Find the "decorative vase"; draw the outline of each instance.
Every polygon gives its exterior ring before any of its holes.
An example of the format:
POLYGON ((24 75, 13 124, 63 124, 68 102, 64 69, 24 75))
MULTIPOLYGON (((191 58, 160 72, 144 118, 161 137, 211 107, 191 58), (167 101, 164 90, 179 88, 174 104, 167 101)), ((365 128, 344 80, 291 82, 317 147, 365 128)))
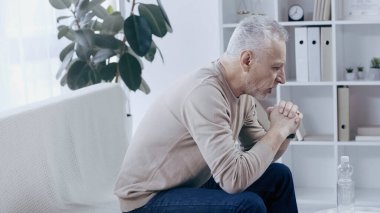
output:
POLYGON ((364 80, 366 76, 364 75, 367 74, 363 71, 358 71, 357 74, 359 79, 363 80, 363 78, 364 80))
POLYGON ((377 81, 375 80, 380 80, 380 68, 370 68, 369 71, 369 80, 373 80, 377 81))
POLYGON ((350 81, 357 80, 356 73, 355 72, 351 72, 351 73, 346 72, 345 76, 347 81, 350 81))

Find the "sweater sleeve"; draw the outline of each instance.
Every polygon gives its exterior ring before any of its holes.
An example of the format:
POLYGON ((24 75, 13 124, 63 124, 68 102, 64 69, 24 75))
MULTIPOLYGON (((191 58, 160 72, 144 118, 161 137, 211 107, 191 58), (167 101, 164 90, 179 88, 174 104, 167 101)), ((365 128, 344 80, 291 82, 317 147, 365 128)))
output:
POLYGON ((230 119, 229 105, 227 100, 219 89, 210 85, 204 85, 196 88, 186 97, 183 103, 181 115, 185 126, 188 130, 196 143, 203 157, 210 169, 215 180, 223 190, 229 193, 237 193, 243 191, 259 178, 267 168, 272 161, 274 154, 272 150, 267 144, 258 142, 253 148, 246 152, 242 151, 234 147, 234 141, 230 124, 230 119))
POLYGON ((250 110, 248 110, 245 115, 244 122, 243 126, 239 134, 239 139, 243 148, 244 151, 250 150, 254 145, 257 142, 266 134, 266 131, 258 121, 257 114, 254 101, 253 102, 253 98, 248 98, 250 99, 246 102, 251 106, 246 106, 246 108, 250 110))

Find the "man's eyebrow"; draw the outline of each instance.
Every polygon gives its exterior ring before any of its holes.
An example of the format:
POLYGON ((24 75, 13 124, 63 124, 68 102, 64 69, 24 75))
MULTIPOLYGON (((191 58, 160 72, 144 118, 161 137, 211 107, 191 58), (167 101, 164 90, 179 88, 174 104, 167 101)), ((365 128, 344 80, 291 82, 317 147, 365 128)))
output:
POLYGON ((274 61, 273 66, 282 66, 286 63, 282 62, 275 62, 274 61))

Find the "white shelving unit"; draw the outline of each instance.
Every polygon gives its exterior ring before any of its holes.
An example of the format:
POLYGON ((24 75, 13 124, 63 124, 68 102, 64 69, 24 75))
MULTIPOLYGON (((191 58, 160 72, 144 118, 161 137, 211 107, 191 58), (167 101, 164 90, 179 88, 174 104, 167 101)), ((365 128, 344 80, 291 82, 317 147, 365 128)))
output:
MULTIPOLYGON (((374 142, 338 141, 338 127, 337 86, 350 86, 350 130, 354 135, 358 126, 380 125, 380 81, 346 81, 344 77, 345 68, 363 65, 368 73, 371 57, 380 57, 380 20, 343 20, 343 0, 331 0, 331 21, 312 21, 314 0, 245 0, 247 9, 268 15, 276 20, 289 31, 289 40, 287 44, 287 84, 278 87, 275 93, 271 95, 264 105, 271 105, 282 100, 290 100, 298 104, 304 115, 303 124, 307 133, 313 135, 326 135, 328 140, 321 141, 293 141, 281 161, 288 165, 293 172, 297 196, 297 200, 300 212, 313 212, 324 209, 334 208, 336 204, 336 186, 337 176, 336 169, 341 155, 349 155, 355 170, 354 177, 356 184, 356 206, 363 206, 380 207, 380 142, 374 142), (294 28, 302 26, 328 26, 332 28, 332 50, 333 80, 318 82, 297 82, 295 68, 294 28), (293 4, 299 4, 305 9, 305 20, 298 22, 288 22, 287 8, 293 4)), ((236 13, 241 5, 241 0, 220 0, 220 17, 221 53, 225 50, 232 32, 241 18, 236 13)))

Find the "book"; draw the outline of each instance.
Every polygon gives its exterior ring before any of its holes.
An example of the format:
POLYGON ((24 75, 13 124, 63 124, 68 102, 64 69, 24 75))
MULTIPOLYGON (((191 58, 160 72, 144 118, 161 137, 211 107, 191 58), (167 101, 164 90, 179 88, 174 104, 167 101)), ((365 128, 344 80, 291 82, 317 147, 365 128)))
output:
POLYGON ((331 0, 324 0, 325 2, 323 10, 323 16, 321 20, 326 21, 330 20, 331 18, 331 0))
POLYGON ((319 0, 314 0, 313 15, 312 19, 313 21, 317 21, 317 14, 318 4, 319 0))
POLYGON ((296 132, 296 139, 299 141, 303 141, 306 134, 306 133, 302 120, 301 123, 299 127, 296 132))
POLYGON ((380 126, 364 126, 362 127, 358 127, 357 131, 357 135, 362 136, 380 136, 380 126))
POLYGON ((380 136, 367 136, 357 135, 356 137, 355 135, 355 140, 358 141, 367 141, 376 142, 380 142, 380 136))
POLYGON ((322 21, 323 19, 323 15, 324 9, 326 2, 326 0, 319 0, 321 1, 318 13, 318 21, 322 21))
POLYGON ((304 141, 331 141, 329 142, 333 141, 334 137, 333 139, 333 135, 305 135, 304 137, 304 141))

